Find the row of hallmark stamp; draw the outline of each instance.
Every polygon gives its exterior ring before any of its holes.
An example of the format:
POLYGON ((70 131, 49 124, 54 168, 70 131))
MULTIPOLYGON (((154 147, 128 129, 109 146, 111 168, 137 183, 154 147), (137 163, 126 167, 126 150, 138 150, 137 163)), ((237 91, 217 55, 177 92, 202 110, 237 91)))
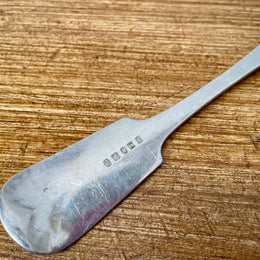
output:
MULTIPOLYGON (((130 141, 126 146, 122 146, 120 149, 121 154, 120 156, 119 152, 116 152, 111 155, 111 157, 113 160, 114 161, 118 161, 121 157, 122 156, 128 153, 128 152, 136 147, 135 143, 132 141, 130 141)), ((108 158, 106 158, 103 162, 106 167, 110 167, 112 164, 112 160, 111 160, 108 158)), ((135 140, 137 144, 141 144, 143 141, 142 137, 139 134, 135 139, 135 140)))

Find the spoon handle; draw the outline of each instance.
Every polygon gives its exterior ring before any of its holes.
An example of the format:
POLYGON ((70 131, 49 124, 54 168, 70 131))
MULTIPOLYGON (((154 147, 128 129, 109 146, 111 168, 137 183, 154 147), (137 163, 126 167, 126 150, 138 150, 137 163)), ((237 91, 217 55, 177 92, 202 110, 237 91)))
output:
POLYGON ((156 125, 156 132, 164 141, 168 136, 168 135, 178 128, 182 124, 186 121, 193 115, 217 97, 234 85, 256 70, 260 67, 260 44, 258 46, 238 62, 230 68, 213 80, 195 92, 178 103, 169 108, 162 112, 152 117, 153 125, 156 125))

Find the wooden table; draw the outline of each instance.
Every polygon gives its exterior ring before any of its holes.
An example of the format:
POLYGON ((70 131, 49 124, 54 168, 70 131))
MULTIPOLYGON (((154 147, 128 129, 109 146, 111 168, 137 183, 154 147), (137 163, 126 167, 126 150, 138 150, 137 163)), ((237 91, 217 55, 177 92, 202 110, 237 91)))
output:
MULTIPOLYGON (((193 92, 235 63, 260 43, 260 4, 259 0, 241 1, 214 0, 150 1, 74 0, 27 0, 20 1, 0 0, 0 186, 17 172, 68 146, 124 116, 139 119, 147 118, 167 108, 193 92)), ((195 116, 168 138, 163 148, 164 163, 146 181, 104 219, 76 243, 60 253, 49 256, 32 255, 17 246, 0 225, 0 259, 9 259, 260 259, 260 253, 260 83, 260 70, 223 95, 195 116)))

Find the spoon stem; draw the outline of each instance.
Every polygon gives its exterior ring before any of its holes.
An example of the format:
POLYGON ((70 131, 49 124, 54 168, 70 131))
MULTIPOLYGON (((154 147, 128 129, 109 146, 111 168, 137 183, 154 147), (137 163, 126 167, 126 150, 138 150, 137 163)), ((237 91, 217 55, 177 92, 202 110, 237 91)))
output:
POLYGON ((258 46, 238 62, 230 68, 213 80, 195 92, 178 103, 169 108, 162 112, 152 117, 153 125, 156 125, 156 132, 165 140, 168 136, 171 133, 175 130, 197 112, 221 94, 256 70, 260 67, 260 44, 258 46))

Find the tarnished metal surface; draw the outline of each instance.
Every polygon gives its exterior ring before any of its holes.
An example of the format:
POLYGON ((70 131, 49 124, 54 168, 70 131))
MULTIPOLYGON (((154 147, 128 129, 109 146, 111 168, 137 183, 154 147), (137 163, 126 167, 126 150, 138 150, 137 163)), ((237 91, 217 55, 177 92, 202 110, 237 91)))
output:
POLYGON ((260 45, 230 69, 196 92, 171 108, 147 120, 134 120, 127 118, 123 118, 93 134, 77 143, 26 169, 17 174, 7 181, 1 189, 0 204, 0 214, 3 225, 12 238, 21 246, 27 250, 34 253, 45 254, 57 252, 68 246, 84 234, 134 189, 155 169, 162 163, 161 146, 169 134, 205 105, 253 71, 260 67, 260 45))

